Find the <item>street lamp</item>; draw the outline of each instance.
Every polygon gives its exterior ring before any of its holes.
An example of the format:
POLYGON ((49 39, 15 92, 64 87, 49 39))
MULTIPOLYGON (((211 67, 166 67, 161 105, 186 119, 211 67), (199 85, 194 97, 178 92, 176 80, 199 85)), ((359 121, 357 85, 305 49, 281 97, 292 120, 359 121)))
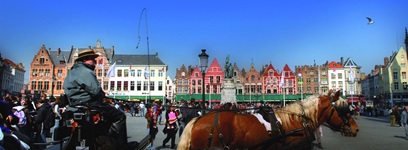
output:
POLYGON ((206 49, 201 49, 202 53, 198 55, 200 60, 200 67, 202 74, 202 106, 205 106, 205 73, 208 66, 208 61, 209 55, 205 53, 206 51, 206 49))

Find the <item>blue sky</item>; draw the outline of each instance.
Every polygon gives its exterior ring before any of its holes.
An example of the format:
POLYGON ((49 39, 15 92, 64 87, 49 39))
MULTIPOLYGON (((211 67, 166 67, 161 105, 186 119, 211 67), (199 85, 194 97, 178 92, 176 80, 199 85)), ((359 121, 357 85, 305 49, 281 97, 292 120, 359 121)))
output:
POLYGON ((57 49, 68 50, 72 47, 82 47, 95 46, 98 39, 102 41, 103 46, 108 47, 115 46, 116 53, 125 54, 147 54, 146 31, 148 31, 150 54, 158 52, 160 57, 169 67, 169 75, 174 78, 176 69, 183 65, 198 65, 198 54, 205 48, 210 57, 210 63, 215 57, 222 66, 229 54, 232 62, 236 62, 239 68, 249 69, 252 62, 258 70, 264 65, 271 63, 276 69, 281 70, 287 63, 292 70, 299 65, 312 65, 315 61, 319 65, 329 61, 340 61, 340 57, 351 58, 362 67, 362 72, 368 73, 377 64, 383 64, 384 57, 389 57, 393 51, 397 51, 404 43, 405 29, 408 25, 408 0, 393 0, 389 1, 379 0, 336 0, 312 0, 306 1, 296 0, 250 0, 246 1, 194 0, 160 1, 120 0, 116 1, 110 0, 43 0, 39 1, 0 1, 0 51, 3 58, 8 58, 17 63, 23 63, 26 67, 26 81, 28 80, 29 66, 34 56, 43 44, 55 51, 57 49), (147 30, 145 18, 141 22, 140 44, 137 50, 139 18, 144 7, 147 11, 147 30), (366 17, 370 17, 376 22, 372 25, 368 25, 366 17))

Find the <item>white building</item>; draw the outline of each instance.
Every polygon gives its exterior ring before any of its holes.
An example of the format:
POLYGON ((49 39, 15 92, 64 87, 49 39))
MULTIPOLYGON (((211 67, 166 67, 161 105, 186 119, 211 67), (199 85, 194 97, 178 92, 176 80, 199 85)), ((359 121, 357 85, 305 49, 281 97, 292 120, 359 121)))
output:
POLYGON ((3 65, 3 71, 1 75, 2 77, 2 83, 1 87, 3 90, 7 90, 10 92, 16 92, 20 93, 20 91, 24 89, 24 74, 25 72, 24 67, 22 63, 17 64, 12 61, 8 59, 4 59, 2 63, 3 65))
POLYGON ((132 55, 118 54, 113 57, 111 63, 111 69, 115 62, 114 72, 114 76, 109 77, 110 74, 108 70, 107 75, 109 79, 108 87, 109 95, 107 96, 118 99, 138 101, 159 100, 164 100, 166 95, 166 79, 167 65, 162 62, 158 56, 158 52, 156 55, 132 55))
POLYGON ((174 98, 175 88, 176 90, 173 80, 170 76, 167 76, 166 81, 166 98, 168 101, 169 99, 171 103, 174 103, 175 97, 174 98))

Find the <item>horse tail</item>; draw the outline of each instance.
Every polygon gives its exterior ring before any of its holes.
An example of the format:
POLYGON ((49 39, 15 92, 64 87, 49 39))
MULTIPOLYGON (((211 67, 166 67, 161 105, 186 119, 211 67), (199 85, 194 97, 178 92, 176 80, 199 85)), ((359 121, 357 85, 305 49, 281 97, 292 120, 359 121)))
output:
POLYGON ((189 150, 191 145, 191 137, 192 129, 194 125, 198 118, 199 117, 196 117, 189 121, 189 122, 185 127, 181 136, 179 142, 177 146, 177 150, 189 150))

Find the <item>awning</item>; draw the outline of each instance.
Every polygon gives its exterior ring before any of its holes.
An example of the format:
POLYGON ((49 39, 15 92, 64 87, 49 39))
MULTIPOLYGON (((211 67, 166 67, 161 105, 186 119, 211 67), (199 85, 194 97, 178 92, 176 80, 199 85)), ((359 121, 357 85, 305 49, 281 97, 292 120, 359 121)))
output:
POLYGON ((367 100, 363 97, 350 97, 347 99, 347 103, 356 103, 362 101, 363 102, 367 102, 367 100))
POLYGON ((128 101, 130 98, 130 101, 144 100, 142 101, 146 100, 147 97, 148 101, 150 97, 150 100, 159 100, 159 101, 163 100, 163 96, 116 96, 110 95, 107 97, 115 99, 128 101))

